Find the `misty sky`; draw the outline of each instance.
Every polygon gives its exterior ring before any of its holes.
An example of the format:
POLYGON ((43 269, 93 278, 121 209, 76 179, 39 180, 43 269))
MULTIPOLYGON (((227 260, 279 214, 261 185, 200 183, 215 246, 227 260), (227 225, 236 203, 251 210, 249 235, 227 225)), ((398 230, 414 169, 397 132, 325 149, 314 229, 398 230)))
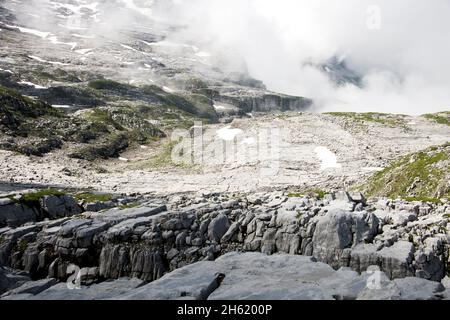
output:
POLYGON ((176 41, 187 40, 196 42, 214 53, 228 55, 230 63, 240 67, 241 57, 252 76, 263 80, 271 90, 314 98, 319 106, 328 110, 381 111, 416 114, 450 109, 450 0, 425 1, 421 0, 347 0, 341 1, 321 0, 174 0, 164 1, 161 10, 153 9, 153 16, 184 26, 183 30, 171 35, 176 41), (304 63, 310 62, 319 63, 333 56, 344 57, 350 67, 364 75, 364 90, 350 85, 339 88, 333 85, 324 74, 304 63))

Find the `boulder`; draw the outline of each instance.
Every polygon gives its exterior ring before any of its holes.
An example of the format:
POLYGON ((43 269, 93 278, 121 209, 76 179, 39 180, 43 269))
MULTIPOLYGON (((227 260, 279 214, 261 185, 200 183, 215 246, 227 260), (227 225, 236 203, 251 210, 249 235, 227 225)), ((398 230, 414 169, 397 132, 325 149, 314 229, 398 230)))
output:
POLYGON ((38 221, 40 217, 39 212, 35 208, 31 208, 21 204, 8 202, 6 205, 0 205, 0 227, 6 227, 4 226, 14 227, 18 227, 26 223, 31 222, 38 221))
POLYGON ((446 257, 445 252, 444 241, 438 238, 434 237, 428 237, 424 242, 424 246, 415 252, 415 260, 416 276, 422 278, 435 281, 441 281, 441 279, 445 277, 446 270, 445 265, 445 259, 446 257))
POLYGON ((327 263, 336 268, 343 266, 341 260, 343 257, 344 249, 349 249, 361 243, 371 241, 377 233, 378 229, 378 219, 374 214, 365 212, 347 212, 340 209, 333 209, 323 216, 318 217, 312 241, 313 249, 313 256, 320 261, 327 263))
POLYGON ((409 277, 408 278, 396 279, 393 281, 398 288, 399 288, 402 299, 407 300, 440 300, 439 294, 440 295, 444 292, 445 288, 442 284, 438 282, 428 281, 424 279, 409 277))
POLYGON ((362 193, 358 192, 353 192, 349 194, 349 195, 352 201, 362 205, 365 206, 367 201, 365 197, 362 193))
POLYGON ((60 196, 56 196, 50 195, 52 196, 46 196, 41 199, 41 206, 44 211, 47 212, 49 219, 55 219, 64 217, 68 217, 82 213, 83 209, 79 206, 76 200, 72 197, 67 195, 60 196))
POLYGON ((350 256, 349 267, 353 270, 360 272, 366 271, 370 266, 377 266, 381 264, 379 255, 377 253, 379 246, 372 244, 359 244, 351 250, 350 256))
POLYGON ((408 211, 400 211, 396 212, 391 212, 389 215, 391 218, 394 225, 403 227, 407 225, 409 221, 410 222, 417 220, 418 215, 414 212, 408 211))
POLYGON ((411 265, 414 257, 414 246, 412 243, 404 241, 398 241, 393 246, 384 248, 378 252, 378 254, 381 260, 381 265, 382 269, 391 279, 408 277, 409 276, 414 276, 414 271, 411 265))
POLYGON ((101 202, 87 203, 83 205, 83 207, 84 211, 89 212, 97 212, 108 209, 113 208, 115 205, 115 203, 111 201, 107 201, 109 202, 101 202))
POLYGON ((99 275, 99 268, 97 267, 94 267, 90 268, 83 268, 79 271, 79 275, 80 279, 82 285, 91 285, 95 283, 98 279, 99 275))
POLYGON ((226 215, 222 214, 221 214, 212 220, 208 227, 208 236, 209 240, 214 241, 219 243, 221 239, 226 233, 230 227, 230 223, 226 215))
POLYGON ((237 222, 232 223, 230 227, 226 233, 223 236, 221 240, 221 243, 226 243, 232 240, 236 235, 239 231, 241 224, 239 221, 235 221, 237 222))
POLYGON ((334 196, 335 200, 337 201, 348 202, 352 202, 353 200, 349 193, 345 191, 340 191, 334 194, 334 196))

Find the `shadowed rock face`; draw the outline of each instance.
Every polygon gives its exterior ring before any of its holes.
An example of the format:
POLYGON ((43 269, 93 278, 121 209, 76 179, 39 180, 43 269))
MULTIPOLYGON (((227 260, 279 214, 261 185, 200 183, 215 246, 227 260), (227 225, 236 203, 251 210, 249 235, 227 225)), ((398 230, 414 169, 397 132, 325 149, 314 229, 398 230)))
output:
POLYGON ((130 277, 152 282, 175 270, 200 261, 212 261, 227 253, 235 251, 259 252, 270 255, 277 253, 309 256, 329 265, 330 270, 337 270, 342 267, 362 273, 375 266, 385 273, 385 278, 394 279, 414 276, 438 282, 444 277, 448 262, 448 233, 444 233, 447 220, 442 218, 449 210, 448 206, 435 206, 416 203, 394 202, 366 202, 365 198, 359 194, 342 193, 335 196, 329 195, 322 200, 312 197, 288 197, 281 193, 229 196, 225 195, 190 198, 186 197, 157 200, 163 205, 148 204, 140 207, 122 210, 117 208, 97 213, 86 212, 80 216, 36 223, 25 227, 0 229, 2 264, 27 271, 35 279, 49 277, 65 281, 71 273, 71 264, 79 267, 83 284, 91 284, 110 279, 130 277), (401 216, 410 211, 408 224, 396 217, 401 216))
POLYGON ((42 197, 34 199, 29 199, 22 197, 17 199, 12 196, 10 197, 0 198, 0 227, 18 227, 26 223, 33 222, 37 222, 46 219, 54 220, 60 218, 68 217, 80 214, 83 211, 76 200, 72 196, 62 195, 43 195, 42 197))
POLYGON ((153 282, 143 285, 142 280, 123 278, 113 281, 105 282, 76 290, 70 289, 66 283, 57 284, 48 289, 49 283, 53 283, 54 279, 33 282, 22 286, 3 295, 2 299, 61 300, 100 300, 104 299, 125 300, 274 300, 399 300, 433 300, 448 298, 448 292, 441 283, 415 278, 404 278, 391 281, 384 273, 374 269, 360 274, 345 268, 335 271, 329 265, 315 261, 310 257, 280 254, 269 256, 259 253, 229 253, 213 261, 198 262, 172 272, 153 282))
POLYGON ((30 278, 23 272, 18 272, 14 270, 8 268, 0 267, 0 294, 2 294, 7 291, 14 289, 24 284, 25 283, 30 281, 30 278))

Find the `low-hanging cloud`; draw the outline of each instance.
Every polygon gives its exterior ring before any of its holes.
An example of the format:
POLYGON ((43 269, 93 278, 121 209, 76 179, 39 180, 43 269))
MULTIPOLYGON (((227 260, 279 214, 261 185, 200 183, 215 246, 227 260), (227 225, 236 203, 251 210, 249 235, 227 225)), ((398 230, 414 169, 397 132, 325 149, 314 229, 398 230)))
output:
POLYGON ((429 2, 418 0, 347 0, 343 1, 317 0, 175 0, 159 2, 153 11, 153 17, 177 24, 182 28, 170 35, 174 40, 196 42, 216 54, 228 56, 230 65, 242 66, 237 57, 244 61, 251 76, 263 80, 269 89, 283 93, 313 97, 321 110, 393 112, 415 114, 448 110, 450 105, 450 41, 450 0, 436 0, 429 2), (334 56, 344 57, 348 66, 363 76, 361 88, 352 85, 336 86, 323 72, 312 66, 321 63, 334 56))

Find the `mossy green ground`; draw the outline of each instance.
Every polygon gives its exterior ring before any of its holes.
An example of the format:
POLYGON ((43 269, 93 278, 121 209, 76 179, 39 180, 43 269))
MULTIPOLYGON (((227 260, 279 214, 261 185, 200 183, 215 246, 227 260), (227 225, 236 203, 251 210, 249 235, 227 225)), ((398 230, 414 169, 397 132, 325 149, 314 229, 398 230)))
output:
POLYGON ((428 114, 422 115, 429 120, 433 121, 437 123, 445 125, 450 126, 450 112, 443 112, 439 113, 433 114, 428 114))
POLYGON ((408 155, 396 161, 382 171, 374 175, 366 185, 359 188, 369 196, 380 196, 392 198, 400 198, 411 201, 440 202, 440 199, 450 199, 450 190, 448 182, 450 178, 450 142, 442 146, 429 148, 421 152, 408 155))
POLYGON ((368 122, 375 123, 391 127, 405 127, 404 115, 397 115, 371 112, 367 113, 340 112, 330 112, 325 114, 331 115, 336 117, 340 117, 352 119, 356 121, 363 122, 368 122))
POLYGON ((289 193, 288 196, 290 198, 302 198, 306 196, 314 196, 318 198, 319 199, 324 199, 325 196, 328 192, 318 189, 314 189, 312 190, 308 190, 303 193, 289 193))
POLYGON ((150 168, 161 168, 174 166, 177 167, 184 167, 183 165, 174 163, 172 159, 172 152, 179 142, 177 141, 170 141, 163 144, 162 149, 158 154, 149 161, 147 162, 147 166, 150 168))
POLYGON ((40 202, 44 197, 49 196, 63 196, 67 194, 67 193, 59 190, 53 189, 44 189, 46 190, 41 190, 22 195, 19 199, 12 197, 8 198, 16 203, 24 205, 28 207, 38 207, 40 206, 40 202))
POLYGON ((94 123, 102 125, 111 126, 115 129, 121 131, 125 130, 122 126, 112 119, 110 113, 106 110, 98 108, 95 108, 85 113, 84 116, 85 119, 94 123))
POLYGON ((47 190, 42 190, 34 193, 24 194, 20 200, 20 201, 27 202, 33 202, 38 201, 46 196, 63 196, 67 193, 58 190, 52 189, 45 189, 47 190))
POLYGON ((79 201, 83 201, 86 203, 106 202, 111 201, 113 198, 114 197, 110 194, 102 194, 86 193, 83 193, 75 195, 75 198, 79 201))

